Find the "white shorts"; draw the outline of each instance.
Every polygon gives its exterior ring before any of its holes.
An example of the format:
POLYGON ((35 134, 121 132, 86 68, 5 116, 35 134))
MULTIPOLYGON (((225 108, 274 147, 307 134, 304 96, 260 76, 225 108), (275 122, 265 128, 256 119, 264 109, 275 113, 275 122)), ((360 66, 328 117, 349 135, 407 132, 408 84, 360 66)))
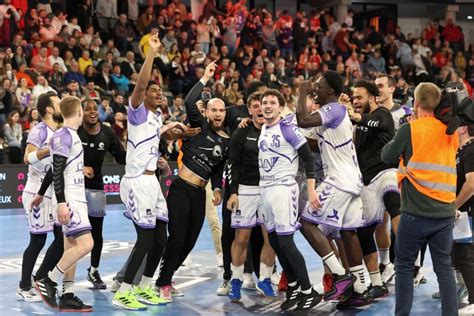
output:
POLYGON ((252 228, 256 226, 260 222, 258 219, 258 211, 260 207, 261 187, 257 186, 239 185, 238 193, 239 209, 232 211, 231 220, 231 227, 236 229, 245 228, 252 228))
POLYGON ((37 207, 32 208, 31 203, 35 195, 29 192, 23 191, 22 196, 22 201, 28 220, 29 232, 33 234, 44 234, 53 231, 56 218, 56 209, 53 209, 53 203, 51 197, 44 196, 42 203, 37 207))
POLYGON ((339 230, 354 230, 362 226, 362 201, 359 196, 340 190, 336 187, 327 183, 323 183, 316 188, 316 189, 322 208, 317 210, 311 208, 308 201, 300 217, 310 222, 335 228, 339 230))
POLYGON ((88 211, 89 216, 94 217, 104 217, 106 214, 105 210, 106 202, 106 196, 104 191, 102 190, 86 189, 85 191, 86 195, 86 199, 87 203, 88 211))
POLYGON ((375 224, 383 223, 384 213, 386 209, 383 199, 384 195, 388 192, 400 192, 398 187, 397 178, 397 174, 395 169, 389 169, 380 172, 377 176, 373 178, 369 185, 363 187, 361 195, 363 206, 363 226, 366 227, 375 224))
POLYGON ((320 224, 322 225, 318 225, 319 229, 320 229, 324 236, 330 239, 341 239, 339 231, 337 228, 320 224))
POLYGON ((91 231, 91 227, 90 222, 88 217, 87 202, 71 201, 67 203, 70 214, 70 218, 68 223, 63 226, 63 232, 66 237, 75 237, 79 234, 86 232, 91 231))
POLYGON ((259 216, 267 231, 271 232, 275 231, 279 235, 287 235, 292 234, 299 229, 301 225, 298 221, 298 205, 299 187, 297 183, 288 185, 282 184, 262 188, 261 195, 261 206, 259 212, 259 216))
POLYGON ((141 176, 131 178, 123 177, 120 186, 120 195, 123 203, 126 205, 127 209, 125 216, 134 221, 139 226, 143 228, 155 228, 157 219, 168 223, 168 208, 158 180, 155 175, 139 175, 141 176))

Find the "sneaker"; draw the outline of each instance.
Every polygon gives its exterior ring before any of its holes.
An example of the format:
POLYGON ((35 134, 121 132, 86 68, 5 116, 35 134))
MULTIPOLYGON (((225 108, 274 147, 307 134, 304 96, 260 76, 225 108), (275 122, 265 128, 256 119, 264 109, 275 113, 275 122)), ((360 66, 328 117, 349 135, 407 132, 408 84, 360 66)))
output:
POLYGON ((284 302, 280 305, 280 308, 285 311, 290 309, 295 306, 296 306, 299 300, 299 296, 300 288, 299 284, 294 285, 293 287, 289 286, 286 292, 286 298, 284 302))
POLYGON ((460 309, 459 310, 459 315, 474 315, 474 304, 470 304, 460 309))
POLYGON ((81 299, 76 296, 72 293, 66 293, 61 296, 59 300, 59 311, 64 312, 92 312, 93 310, 92 306, 84 304, 81 299))
POLYGON ((379 269, 381 274, 382 280, 382 282, 387 284, 391 282, 394 278, 395 274, 395 267, 393 263, 390 263, 386 265, 381 264, 379 265, 379 269))
POLYGON ((325 294, 331 291, 333 286, 333 275, 330 273, 325 273, 323 276, 323 286, 324 292, 325 294))
POLYGON ((278 284, 278 291, 285 291, 285 293, 288 289, 288 282, 285 271, 282 271, 280 280, 278 284))
POLYGON ((311 287, 311 293, 307 294, 305 294, 301 292, 299 292, 299 299, 296 310, 295 311, 301 312, 305 312, 310 310, 315 306, 322 300, 322 296, 315 290, 311 287))
POLYGON ((91 273, 91 268, 88 268, 87 271, 87 280, 93 284, 94 289, 106 289, 107 286, 106 285, 102 280, 98 271, 97 269, 95 272, 91 273))
POLYGON ((218 267, 222 267, 224 266, 223 259, 223 255, 224 254, 220 253, 216 255, 218 256, 217 257, 218 267))
POLYGON ((467 288, 465 284, 458 284, 457 288, 457 292, 458 302, 462 302, 461 301, 468 296, 468 292, 467 288))
POLYGON ((159 294, 160 298, 164 299, 165 300, 169 303, 170 303, 173 301, 171 293, 171 285, 160 286, 159 294))
POLYGON ((112 302, 113 305, 124 308, 128 310, 142 311, 147 309, 147 306, 143 304, 138 301, 133 290, 129 290, 127 291, 117 291, 114 296, 112 302))
POLYGON ((256 285, 252 275, 251 273, 244 273, 243 276, 243 283, 242 288, 247 289, 252 289, 252 290, 256 289, 256 285))
POLYGON ((331 287, 329 291, 325 291, 324 300, 327 301, 337 300, 342 298, 344 301, 350 295, 349 291, 354 283, 356 279, 356 277, 350 274, 343 275, 341 276, 337 275, 333 275, 329 274, 331 275, 330 281, 331 279, 331 287))
MULTIPOLYGON (((422 280, 424 277, 421 267, 415 266, 414 269, 414 288, 416 288, 420 285, 418 284, 422 284, 422 280)), ((426 284, 426 281, 425 282, 426 284)))
POLYGON ((171 287, 171 293, 172 297, 182 297, 184 296, 184 292, 175 288, 175 282, 172 282, 171 287))
POLYGON ((432 297, 434 299, 440 299, 441 298, 440 293, 439 291, 434 293, 433 292, 432 297))
POLYGON ((113 277, 113 282, 110 287, 110 291, 115 293, 116 292, 118 291, 122 283, 118 279, 114 278, 113 277))
POLYGON ((390 294, 389 290, 386 284, 384 282, 382 286, 376 285, 378 286, 374 286, 370 285, 369 288, 369 295, 372 296, 373 299, 378 299, 386 297, 390 294))
POLYGON ((271 297, 275 297, 277 296, 275 292, 272 287, 272 283, 270 279, 271 278, 267 278, 262 281, 257 282, 256 287, 257 291, 263 295, 264 296, 271 297))
POLYGON ((217 295, 220 296, 227 296, 229 294, 230 288, 230 282, 226 280, 224 280, 220 287, 217 290, 217 295))
POLYGON ((42 279, 35 282, 37 291, 38 291, 43 301, 49 306, 54 309, 58 309, 58 306, 56 298, 57 294, 57 283, 53 282, 49 277, 46 277, 42 279))
POLYGON ((31 302, 37 302, 42 301, 41 297, 32 289, 34 288, 24 289, 18 287, 16 294, 17 298, 24 301, 31 302))
POLYGON ((232 279, 230 282, 230 289, 228 295, 229 299, 233 302, 239 302, 241 298, 241 288, 243 283, 244 282, 239 279, 232 279))
POLYGON ((281 279, 281 274, 276 271, 272 274, 272 275, 270 279, 271 279, 272 284, 277 285, 278 285, 281 279))
POLYGON ((134 292, 138 301, 150 305, 163 305, 168 303, 169 302, 165 300, 157 295, 157 293, 154 288, 150 285, 144 288, 140 288, 139 286, 135 287, 134 292))
POLYGON ((343 310, 341 309, 346 309, 364 306, 372 303, 374 299, 373 298, 369 293, 369 289, 367 289, 362 293, 352 292, 352 293, 347 300, 339 302, 337 305, 337 308, 343 310))

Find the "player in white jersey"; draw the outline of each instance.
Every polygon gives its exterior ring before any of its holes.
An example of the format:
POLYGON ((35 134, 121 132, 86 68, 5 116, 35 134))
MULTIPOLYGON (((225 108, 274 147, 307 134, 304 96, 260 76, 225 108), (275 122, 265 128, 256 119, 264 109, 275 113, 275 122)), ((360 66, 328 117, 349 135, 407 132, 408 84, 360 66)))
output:
POLYGON ((148 307, 142 303, 153 305, 165 304, 167 301, 159 297, 151 283, 154 274, 157 268, 167 241, 167 234, 168 208, 155 172, 158 164, 160 136, 170 137, 172 129, 179 126, 184 130, 184 125, 177 123, 164 126, 160 109, 163 98, 160 86, 153 81, 149 81, 152 70, 154 57, 161 45, 158 36, 151 36, 150 41, 150 48, 138 77, 137 84, 130 98, 128 114, 128 143, 126 161, 125 174, 121 181, 120 192, 122 201, 127 207, 127 217, 133 221, 137 235, 137 240, 126 269, 124 279, 120 287, 114 296, 112 303, 117 306, 131 310, 144 310, 148 307), (145 257, 147 258, 144 273, 138 286, 132 289, 132 282, 145 257))
POLYGON ((28 246, 23 253, 22 272, 22 276, 17 293, 17 298, 27 301, 40 301, 41 299, 32 289, 31 278, 34 267, 39 254, 44 246, 47 238, 47 233, 54 231, 54 240, 48 249, 41 265, 34 277, 36 279, 42 279, 58 262, 63 252, 63 238, 61 226, 59 224, 55 225, 55 212, 52 201, 53 195, 52 190, 49 190, 45 196, 42 203, 34 207, 31 206, 32 199, 38 191, 47 172, 51 167, 51 161, 49 141, 54 132, 57 128, 61 117, 59 107, 59 98, 53 93, 47 93, 39 96, 37 104, 37 109, 42 120, 39 124, 32 128, 28 135, 27 144, 25 151, 24 160, 28 167, 28 178, 22 196, 22 202, 27 214, 30 236, 30 241, 28 246))
POLYGON ((300 97, 297 108, 297 115, 298 125, 305 128, 317 126, 321 154, 325 176, 323 183, 316 189, 321 204, 321 208, 314 208, 309 205, 301 215, 303 221, 329 226, 340 230, 340 234, 345 248, 351 272, 355 277, 354 290, 347 299, 338 304, 339 308, 365 305, 372 301, 368 293, 368 287, 364 279, 364 269, 362 263, 362 251, 356 231, 362 224, 362 202, 360 196, 362 186, 361 175, 353 142, 353 128, 345 107, 337 102, 343 86, 342 79, 335 71, 327 71, 314 82, 314 87, 308 81, 300 85, 300 97), (313 95, 315 103, 322 105, 320 109, 313 114, 309 114, 306 105, 306 97, 313 95))
POLYGON ((258 140, 259 154, 259 166, 261 193, 261 206, 259 210, 263 223, 269 234, 269 240, 286 274, 288 281, 288 289, 286 293, 286 299, 281 305, 282 310, 288 310, 297 304, 296 311, 308 311, 320 302, 321 296, 312 288, 307 271, 304 258, 296 246, 293 237, 300 226, 298 222, 298 198, 299 188, 296 179, 299 164, 298 157, 302 158, 304 162, 307 176, 309 203, 316 208, 319 204, 314 187, 315 185, 314 161, 308 144, 296 125, 290 121, 279 117, 286 103, 283 97, 278 91, 270 89, 262 93, 262 108, 265 121, 258 140))
MULTIPOLYGON (((90 232, 91 228, 89 221, 85 193, 83 167, 83 150, 82 143, 76 131, 82 123, 83 113, 80 98, 69 96, 60 101, 60 108, 64 121, 64 126, 55 132, 51 138, 50 144, 53 163, 52 170, 52 178, 54 185, 54 190, 57 201, 57 213, 58 221, 62 224, 65 237, 64 254, 51 272, 43 279, 36 281, 36 286, 45 302, 51 307, 60 311, 69 311, 88 312, 92 311, 92 307, 84 304, 73 292, 75 273, 75 266, 78 261, 90 252, 93 246, 93 240, 90 232), (56 299, 57 285, 61 278, 63 278, 63 290, 58 304, 56 299)), ((41 191, 49 185, 50 180, 44 179, 41 191)))

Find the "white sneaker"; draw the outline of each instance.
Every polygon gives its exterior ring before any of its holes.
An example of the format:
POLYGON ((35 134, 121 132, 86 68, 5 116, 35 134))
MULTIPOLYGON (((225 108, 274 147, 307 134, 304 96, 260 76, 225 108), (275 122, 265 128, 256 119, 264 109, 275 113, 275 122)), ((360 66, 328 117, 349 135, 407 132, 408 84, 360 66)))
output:
POLYGON ((255 290, 256 289, 256 285, 252 275, 251 273, 244 273, 243 276, 243 281, 242 288, 247 289, 251 289, 255 290))
POLYGON ((382 281, 387 284, 393 280, 395 275, 395 269, 394 264, 390 263, 386 265, 385 266, 385 267, 382 273, 381 272, 382 281))
POLYGON ((217 295, 220 296, 227 296, 230 290, 230 285, 229 281, 225 280, 224 280, 220 287, 217 290, 217 295))
POLYGON ((118 291, 122 283, 118 281, 118 280, 114 278, 110 287, 110 291, 114 293, 118 291))
POLYGON ((192 265, 192 262, 191 255, 188 255, 187 257, 182 264, 182 266, 188 266, 188 267, 192 265))
POLYGON ((276 271, 272 274, 271 279, 272 284, 277 285, 279 284, 281 278, 281 274, 278 272, 276 271))
POLYGON ((474 304, 471 304, 459 309, 459 315, 474 315, 474 304))
POLYGON ((416 273, 414 277, 414 288, 417 288, 420 284, 424 278, 423 272, 421 267, 418 268, 418 272, 414 272, 416 273))
POLYGON ((16 294, 18 298, 18 299, 29 302, 37 302, 42 301, 42 299, 36 292, 33 288, 31 288, 28 290, 18 288, 16 294))
POLYGON ((221 253, 217 254, 218 267, 222 267, 224 266, 223 259, 223 255, 224 254, 221 253))

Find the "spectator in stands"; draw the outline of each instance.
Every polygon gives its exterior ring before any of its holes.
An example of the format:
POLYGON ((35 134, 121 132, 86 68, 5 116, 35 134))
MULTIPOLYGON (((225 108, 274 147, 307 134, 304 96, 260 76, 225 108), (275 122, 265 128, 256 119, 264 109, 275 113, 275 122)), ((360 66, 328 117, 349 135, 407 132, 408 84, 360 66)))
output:
POLYGON ((121 54, 125 54, 128 48, 128 43, 131 43, 133 40, 135 35, 133 30, 130 25, 127 21, 127 14, 120 14, 119 18, 114 27, 115 45, 121 54))
POLYGON ((92 81, 88 81, 87 85, 83 88, 83 93, 84 99, 91 99, 97 102, 98 103, 99 102, 101 98, 100 91, 99 92, 100 89, 96 87, 94 82, 91 80, 92 81))
POLYGON ((14 25, 12 25, 12 20, 18 23, 20 16, 16 8, 11 4, 11 0, 4 0, 4 3, 0 5, 0 46, 6 46, 10 44, 13 35, 11 31, 14 29, 14 25))
POLYGON ((167 53, 170 51, 171 47, 173 44, 177 44, 177 40, 175 37, 175 30, 172 28, 170 28, 167 32, 163 39, 161 41, 165 49, 166 53, 167 53))
POLYGON ((66 66, 62 57, 58 56, 60 52, 58 47, 54 46, 52 50, 51 49, 51 54, 48 58, 51 65, 54 65, 55 63, 59 64, 60 68, 60 71, 65 74, 68 71, 66 66))
POLYGON ((114 122, 114 112, 111 106, 110 105, 110 100, 107 98, 102 98, 102 100, 98 105, 99 114, 99 118, 100 122, 104 123, 105 122, 111 124, 115 123, 114 122))
POLYGON ((80 71, 79 73, 79 68, 78 63, 74 60, 72 60, 71 63, 70 67, 70 71, 67 72, 64 79, 66 84, 67 84, 72 81, 78 82, 81 85, 85 85, 86 81, 82 73, 80 71))
POLYGON ((349 55, 349 51, 351 47, 351 43, 349 41, 349 34, 347 28, 347 24, 343 23, 340 28, 337 32, 334 38, 336 53, 342 55, 345 60, 349 55))
POLYGON ((3 130, 5 139, 5 143, 8 147, 8 154, 10 163, 18 164, 22 161, 21 150, 21 143, 23 135, 22 127, 19 123, 19 112, 15 111, 11 111, 8 115, 6 124, 3 126, 3 130))
POLYGON ((34 104, 36 108, 36 101, 40 95, 49 92, 57 93, 56 92, 53 88, 49 86, 47 79, 43 76, 38 76, 37 79, 37 83, 34 87, 32 91, 34 101, 35 99, 34 104))
POLYGON ((90 52, 87 50, 83 50, 82 52, 82 56, 80 57, 78 61, 79 71, 83 74, 85 74, 86 67, 93 66, 93 63, 90 57, 90 52))
POLYGON ((113 74, 112 72, 111 78, 117 89, 119 91, 123 93, 127 93, 129 90, 129 85, 130 81, 129 80, 125 75, 121 73, 121 69, 119 65, 115 65, 113 69, 113 74))
POLYGON ((386 73, 385 59, 382 56, 380 49, 376 49, 373 54, 372 56, 371 54, 367 62, 368 70, 377 73, 386 73))
POLYGON ((11 111, 12 107, 12 103, 11 82, 10 80, 6 78, 2 80, 2 84, 0 87, 0 126, 1 126, 5 123, 7 115, 11 111))
POLYGON ((34 98, 31 91, 28 87, 28 83, 26 79, 22 77, 19 81, 19 85, 16 90, 15 94, 18 101, 19 105, 22 110, 28 108, 32 106, 34 102, 34 98))
POLYGON ((48 58, 47 53, 47 48, 45 47, 41 47, 38 54, 31 59, 31 67, 33 67, 37 72, 42 74, 46 74, 52 70, 52 66, 48 58))
POLYGON ((154 10, 153 6, 148 6, 146 10, 139 16, 137 23, 137 29, 141 35, 143 35, 150 24, 151 22, 155 20, 154 10))
POLYGON ((97 0, 96 5, 96 11, 98 20, 98 24, 100 29, 105 31, 114 28, 115 23, 117 18, 117 0, 97 0))
POLYGON ((451 47, 455 52, 464 50, 463 49, 463 35, 459 27, 452 22, 454 21, 451 18, 447 19, 446 24, 442 33, 442 34, 444 38, 451 46, 451 47))
POLYGON ((126 59, 120 64, 121 72, 122 73, 129 79, 132 74, 133 73, 137 73, 137 66, 135 62, 135 56, 133 52, 134 51, 128 51, 126 54, 126 59))
POLYGON ((110 63, 106 62, 105 61, 102 65, 101 70, 100 72, 96 74, 94 79, 94 83, 108 94, 112 95, 112 91, 116 88, 116 86, 112 79, 110 75, 111 67, 112 67, 110 63))

